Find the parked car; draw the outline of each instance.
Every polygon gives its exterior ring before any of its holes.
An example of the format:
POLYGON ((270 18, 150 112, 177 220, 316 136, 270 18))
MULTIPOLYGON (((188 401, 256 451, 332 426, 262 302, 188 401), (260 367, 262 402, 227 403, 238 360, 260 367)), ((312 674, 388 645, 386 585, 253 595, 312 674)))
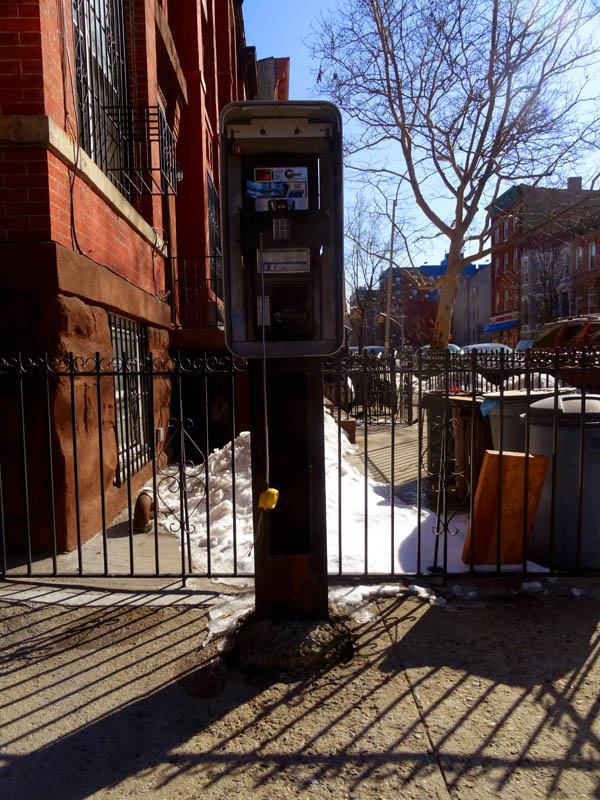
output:
POLYGON ((591 314, 583 316, 563 318, 544 324, 534 339, 532 347, 539 349, 571 348, 579 350, 584 347, 596 349, 600 348, 600 314, 591 314))
POLYGON ((532 339, 521 339, 515 347, 515 351, 519 351, 528 349, 532 347, 534 340, 532 339))
POLYGON ((498 352, 502 350, 512 353, 514 348, 502 343, 480 343, 478 344, 474 344, 463 346, 462 351, 465 352, 469 352, 473 350, 484 352, 498 352))
POLYGON ((515 358, 515 351, 509 346, 505 344, 497 342, 492 342, 488 343, 480 343, 464 346, 462 349, 466 356, 473 352, 482 354, 482 358, 477 365, 477 373, 488 381, 496 385, 503 383, 506 379, 516 374, 520 370, 519 357, 515 358), (501 369, 500 358, 502 353, 505 353, 504 362, 501 369))
MULTIPOLYGON (((447 348, 450 352, 462 353, 462 348, 453 343, 448 343, 447 348)), ((429 343, 418 348, 419 351, 424 352, 428 351, 432 347, 429 343)))
MULTIPOLYGON (((563 318, 544 324, 536 336, 532 346, 534 350, 564 350, 581 351, 584 347, 587 350, 600 351, 600 314, 590 314, 582 316, 563 318)), ((558 377, 569 385, 582 388, 584 383, 587 392, 600 392, 600 371, 597 366, 591 367, 585 373, 585 381, 582 371, 578 369, 566 369, 559 371, 558 377)))

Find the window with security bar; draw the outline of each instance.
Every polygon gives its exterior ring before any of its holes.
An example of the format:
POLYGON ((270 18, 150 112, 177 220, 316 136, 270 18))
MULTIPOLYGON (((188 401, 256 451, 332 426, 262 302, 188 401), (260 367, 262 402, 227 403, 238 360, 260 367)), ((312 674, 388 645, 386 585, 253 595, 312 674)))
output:
POLYGON ((223 271, 221 245, 220 212, 219 195, 208 171, 207 172, 207 206, 209 231, 210 273, 210 287, 214 295, 209 301, 209 324, 216 329, 223 329, 224 321, 222 305, 219 301, 223 296, 223 271))
POLYGON ((77 94, 79 144, 126 197, 130 199, 134 195, 176 193, 177 166, 175 152, 175 139, 160 106, 131 106, 128 100, 128 61, 126 48, 124 0, 72 0, 73 29, 77 94))
POLYGON ((150 388, 145 358, 148 352, 146 328, 136 321, 114 315, 109 315, 109 325, 114 357, 115 423, 118 453, 118 463, 115 479, 117 486, 126 482, 128 477, 143 467, 151 458, 152 414, 150 388))
POLYGON ((222 261, 221 246, 220 213, 219 195, 209 173, 207 171, 207 203, 209 234, 210 264, 210 273, 211 285, 213 289, 218 296, 222 296, 222 261))
POLYGON ((106 113, 105 108, 127 105, 127 66, 123 4, 122 0, 72 0, 73 26, 78 112, 79 143, 102 170, 117 183, 113 176, 126 166, 127 153, 121 152, 117 125, 106 113))

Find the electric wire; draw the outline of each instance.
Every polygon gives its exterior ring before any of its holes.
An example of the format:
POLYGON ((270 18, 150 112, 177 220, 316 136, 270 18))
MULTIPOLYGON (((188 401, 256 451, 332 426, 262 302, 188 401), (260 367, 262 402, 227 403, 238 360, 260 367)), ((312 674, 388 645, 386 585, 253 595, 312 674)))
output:
POLYGON ((263 406, 265 437, 265 449, 266 453, 265 464, 265 479, 267 488, 269 488, 270 469, 269 448, 269 435, 266 373, 267 369, 266 356, 265 327, 265 318, 266 302, 264 276, 263 245, 263 234, 259 233, 259 247, 261 278, 261 291, 262 295, 261 306, 262 348, 262 373, 263 395, 263 406))
POLYGON ((74 145, 74 161, 72 173, 69 177, 70 207, 70 214, 71 234, 76 251, 80 254, 84 254, 78 240, 76 228, 74 201, 74 186, 79 166, 80 152, 80 139, 79 134, 80 122, 77 116, 78 106, 76 98, 75 85, 73 73, 73 67, 68 45, 68 37, 66 23, 66 12, 64 0, 62 0, 63 34, 69 77, 73 106, 77 119, 77 131, 74 130, 71 121, 71 115, 66 107, 65 110, 68 124, 71 132, 74 145))
MULTIPOLYGON (((263 234, 259 233, 259 261, 261 277, 261 301, 260 305, 261 313, 261 324, 262 334, 261 338, 262 346, 262 382, 265 454, 265 476, 266 490, 269 490, 270 469, 268 412, 266 370, 267 370, 266 353, 265 320, 266 302, 264 276, 263 247, 263 234)), ((263 531, 265 510, 259 506, 259 512, 256 533, 248 554, 249 556, 255 546, 257 547, 263 531)))

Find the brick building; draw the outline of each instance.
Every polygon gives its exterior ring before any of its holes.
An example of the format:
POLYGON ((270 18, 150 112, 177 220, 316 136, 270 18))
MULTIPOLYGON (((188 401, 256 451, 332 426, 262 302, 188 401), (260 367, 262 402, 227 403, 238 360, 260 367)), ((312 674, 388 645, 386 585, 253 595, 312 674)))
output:
POLYGON ((513 347, 520 338, 533 338, 541 324, 560 315, 568 314, 571 306, 570 254, 574 232, 590 210, 582 202, 591 197, 592 191, 582 189, 582 178, 572 177, 564 189, 522 185, 513 186, 497 199, 491 214, 493 254, 492 258, 490 319, 486 332, 491 333, 492 341, 505 342, 513 347))
POLYGON ((452 325, 452 341, 459 346, 490 341, 490 334, 484 332, 489 320, 491 282, 490 275, 490 262, 475 264, 468 264, 459 275, 458 288, 453 310, 452 325))
MULTIPOLYGON (((167 358, 174 350, 225 347, 221 328, 218 153, 219 111, 228 101, 255 97, 258 87, 256 53, 245 42, 241 0, 18 0, 0 5, 0 61, 3 78, 0 94, 0 267, 4 291, 0 299, 1 352, 64 358, 68 353, 101 364, 119 356, 167 358)), ((79 417, 63 421, 71 390, 67 379, 54 381, 44 409, 32 395, 20 398, 28 413, 27 465, 15 458, 12 471, 3 470, 8 533, 23 515, 19 470, 28 476, 30 496, 35 497, 38 480, 34 465, 47 470, 34 442, 45 432, 47 412, 53 429, 47 447, 53 462, 53 501, 59 534, 58 549, 70 549, 99 529, 101 508, 98 487, 98 418, 102 415, 103 486, 108 516, 123 507, 126 490, 135 492, 148 477, 149 440, 168 423, 171 392, 164 381, 155 382, 153 407, 144 403, 141 378, 131 380, 126 387, 116 378, 100 381, 97 399, 91 382, 77 381, 79 417), (72 455, 75 437, 78 445, 78 520, 74 515, 72 455)), ((0 401, 4 417, 18 417, 16 386, 2 383, 0 401)), ((44 547, 48 522, 31 509, 32 545, 44 547)), ((286 99, 288 59, 278 59, 278 76, 271 99, 286 99)), ((20 433, 5 426, 2 433, 4 453, 16 452, 20 433)), ((38 497, 40 510, 49 505, 38 497)))
MULTIPOLYGON (((402 334, 407 345, 417 347, 431 342, 440 296, 440 282, 447 270, 448 254, 437 264, 423 264, 415 268, 392 268, 392 294, 390 303, 392 323, 390 330, 390 344, 399 348, 402 334)), ((475 265, 470 264, 464 267, 460 275, 459 290, 453 316, 452 341, 466 344, 485 339, 471 337, 480 336, 483 327, 481 310, 485 302, 485 319, 486 325, 489 306, 489 270, 484 269, 489 263, 475 265)), ((378 314, 386 312, 389 268, 380 272, 377 302, 378 314)), ((383 323, 381 323, 377 343, 383 344, 383 323)))
POLYGON ((571 289, 569 299, 568 313, 575 315, 591 313, 597 313, 600 309, 599 301, 600 297, 600 260, 598 256, 600 252, 600 220, 594 218, 589 224, 590 230, 581 229, 575 232, 570 253, 571 289))

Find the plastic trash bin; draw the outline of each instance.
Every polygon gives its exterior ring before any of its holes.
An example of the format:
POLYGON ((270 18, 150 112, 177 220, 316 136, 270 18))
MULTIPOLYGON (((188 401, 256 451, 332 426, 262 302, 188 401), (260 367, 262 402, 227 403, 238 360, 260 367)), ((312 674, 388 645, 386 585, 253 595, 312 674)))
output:
POLYGON ((485 452, 492 447, 492 439, 489 420, 479 412, 484 399, 480 396, 475 396, 475 403, 472 396, 466 394, 461 396, 453 395, 450 400, 454 443, 454 480, 456 497, 461 500, 465 500, 469 496, 471 489, 475 490, 478 480, 485 452), (471 487, 471 452, 473 452, 473 487, 471 487), (471 436, 473 432, 473 443, 471 443, 471 436))
POLYGON ((445 411, 445 393, 440 391, 430 391, 423 394, 421 400, 422 407, 426 412, 426 427, 427 457, 426 468, 430 477, 439 476, 444 426, 446 420, 446 433, 447 437, 446 450, 446 459, 450 458, 449 454, 453 445, 450 428, 448 421, 450 417, 450 410, 445 411))
MULTIPOLYGON (((503 425, 502 450, 506 452, 525 452, 525 419, 524 415, 530 405, 540 400, 554 396, 554 388, 530 390, 529 403, 526 389, 510 390, 504 391, 502 404, 503 412, 503 425)), ((482 414, 489 417, 493 445, 493 449, 500 450, 500 417, 501 413, 500 392, 489 392, 484 394, 484 402, 482 406, 482 414)))
MULTIPOLYGON (((558 397, 555 499, 554 554, 553 567, 568 569, 578 566, 583 569, 600 569, 600 490, 600 395, 587 395, 585 406, 582 410, 582 395, 569 394, 558 397), (582 414, 583 418, 583 492, 580 560, 577 564, 580 449, 582 414)), ((542 565, 550 565, 552 553, 551 532, 552 487, 552 464, 548 470, 529 543, 528 558, 542 565)), ((550 397, 530 405, 530 448, 532 453, 552 457, 554 398, 550 397)))

